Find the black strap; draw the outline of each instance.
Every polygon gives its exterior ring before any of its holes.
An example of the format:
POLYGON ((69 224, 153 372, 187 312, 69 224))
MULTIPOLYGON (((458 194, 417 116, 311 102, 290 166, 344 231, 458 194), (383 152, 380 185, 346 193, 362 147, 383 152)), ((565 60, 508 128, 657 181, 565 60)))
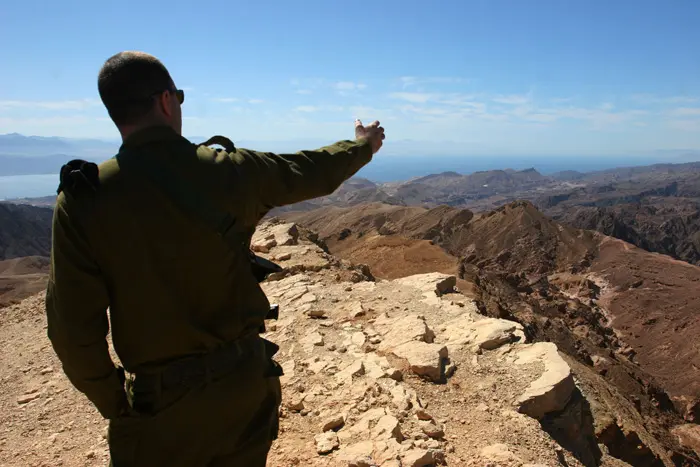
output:
POLYGON ((206 141, 199 145, 209 146, 215 144, 222 146, 227 152, 232 153, 236 152, 236 148, 231 140, 223 136, 219 135, 215 135, 210 138, 206 141))

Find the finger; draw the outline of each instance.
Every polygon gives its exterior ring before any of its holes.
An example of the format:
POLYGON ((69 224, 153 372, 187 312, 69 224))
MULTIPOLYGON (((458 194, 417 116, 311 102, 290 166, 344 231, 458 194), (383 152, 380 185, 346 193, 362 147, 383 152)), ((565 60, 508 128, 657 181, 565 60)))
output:
POLYGON ((379 121, 375 121, 373 122, 369 125, 367 126, 370 127, 379 127, 379 121))
POLYGON ((361 121, 360 119, 356 119, 355 122, 355 128, 361 127, 363 126, 361 121))

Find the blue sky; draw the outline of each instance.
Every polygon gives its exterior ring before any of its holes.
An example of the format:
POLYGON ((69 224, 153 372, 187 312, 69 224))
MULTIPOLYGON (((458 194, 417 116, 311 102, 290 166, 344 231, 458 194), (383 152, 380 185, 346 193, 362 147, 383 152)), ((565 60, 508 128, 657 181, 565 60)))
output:
POLYGON ((700 149, 700 61, 698 57, 700 6, 698 1, 599 0, 379 1, 375 2, 305 1, 206 1, 164 2, 124 0, 120 2, 5 0, 0 15, 0 123, 0 133, 18 132, 30 135, 113 138, 119 137, 98 99, 95 76, 106 58, 121 50, 142 50, 158 56, 170 70, 177 84, 186 90, 184 134, 201 136, 219 134, 264 145, 274 141, 325 142, 352 137, 352 119, 380 120, 387 131, 387 150, 411 148, 433 154, 626 154, 665 149, 700 149))

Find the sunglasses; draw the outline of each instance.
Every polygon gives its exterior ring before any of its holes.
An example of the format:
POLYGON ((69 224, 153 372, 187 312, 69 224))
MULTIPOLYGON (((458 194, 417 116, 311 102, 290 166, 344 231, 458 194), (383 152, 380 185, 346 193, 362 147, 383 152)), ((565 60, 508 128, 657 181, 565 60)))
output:
POLYGON ((185 96, 184 95, 184 90, 180 89, 172 88, 168 88, 161 91, 154 92, 150 97, 152 97, 161 94, 166 91, 170 91, 176 95, 178 100, 181 105, 184 103, 185 96))

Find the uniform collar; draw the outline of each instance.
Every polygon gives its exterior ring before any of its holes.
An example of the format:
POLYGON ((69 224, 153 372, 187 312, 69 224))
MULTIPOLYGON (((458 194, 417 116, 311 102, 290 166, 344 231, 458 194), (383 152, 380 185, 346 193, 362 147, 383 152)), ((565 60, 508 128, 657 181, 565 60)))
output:
POLYGON ((123 142, 120 149, 130 148, 134 148, 151 143, 156 142, 186 140, 183 136, 179 135, 176 131, 169 126, 165 125, 155 125, 137 131, 128 136, 123 142))

